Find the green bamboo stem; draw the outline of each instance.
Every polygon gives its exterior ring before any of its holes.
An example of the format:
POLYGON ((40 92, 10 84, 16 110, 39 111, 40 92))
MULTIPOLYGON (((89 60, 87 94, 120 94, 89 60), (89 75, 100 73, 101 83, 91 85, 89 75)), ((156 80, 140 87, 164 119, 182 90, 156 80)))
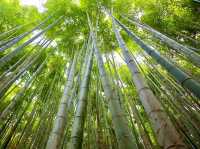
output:
POLYGON ((67 105, 71 94, 70 90, 71 90, 73 84, 73 80, 75 75, 75 71, 78 55, 77 53, 74 57, 72 65, 70 70, 69 77, 67 79, 63 95, 59 106, 57 115, 55 120, 54 123, 51 134, 49 137, 49 139, 46 148, 51 149, 55 149, 60 148, 63 135, 64 135, 64 131, 66 123, 66 116, 68 109, 67 105))
POLYGON ((133 80, 134 82, 141 101, 145 109, 145 110, 149 116, 151 121, 159 143, 161 147, 166 148, 168 148, 172 146, 175 147, 180 147, 185 148, 185 146, 181 139, 180 135, 178 133, 169 119, 162 106, 158 101, 158 100, 149 87, 145 81, 138 68, 137 65, 131 56, 128 49, 125 44, 117 28, 116 27, 116 23, 114 19, 115 18, 112 18, 113 24, 113 29, 120 47, 122 50, 123 55, 128 66, 132 74, 133 80))
POLYGON ((77 108, 76 112, 72 129, 71 139, 70 146, 71 149, 80 149, 82 148, 83 130, 85 118, 86 113, 87 101, 87 95, 89 87, 90 74, 92 69, 93 59, 93 47, 90 52, 88 58, 86 54, 85 59, 89 60, 88 61, 86 64, 83 79, 80 86, 80 93, 78 101, 77 108))
POLYGON ((134 142, 135 140, 131 132, 128 127, 127 121, 125 117, 124 112, 121 107, 119 101, 118 97, 116 95, 113 91, 106 72, 104 66, 102 57, 97 46, 95 33, 88 16, 88 21, 91 33, 93 44, 94 49, 96 58, 97 59, 98 67, 101 78, 102 83, 104 90, 105 95, 108 101, 110 111, 112 116, 112 120, 117 139, 119 146, 120 149, 125 149, 123 148, 130 149, 137 148, 137 146, 135 142, 134 142))
POLYGON ((199 98, 200 98, 200 84, 185 73, 181 70, 175 66, 170 62, 159 54, 156 50, 143 42, 138 36, 133 33, 124 25, 115 18, 115 20, 119 26, 121 26, 130 37, 143 49, 153 58, 161 65, 171 74, 172 74, 181 85, 189 90, 196 96, 199 98))

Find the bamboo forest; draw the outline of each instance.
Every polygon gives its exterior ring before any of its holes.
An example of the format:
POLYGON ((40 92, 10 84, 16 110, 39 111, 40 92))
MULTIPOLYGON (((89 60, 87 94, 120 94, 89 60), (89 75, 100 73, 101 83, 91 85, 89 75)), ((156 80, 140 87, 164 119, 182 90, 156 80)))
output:
POLYGON ((0 149, 200 149, 200 0, 0 0, 0 149))

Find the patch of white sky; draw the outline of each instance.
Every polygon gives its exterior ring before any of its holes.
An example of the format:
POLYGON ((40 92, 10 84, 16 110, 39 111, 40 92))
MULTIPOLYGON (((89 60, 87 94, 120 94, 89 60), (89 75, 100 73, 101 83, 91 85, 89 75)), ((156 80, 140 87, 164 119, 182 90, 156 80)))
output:
POLYGON ((103 55, 103 60, 105 64, 106 60, 106 55, 111 61, 112 59, 112 55, 113 57, 113 58, 117 67, 122 67, 120 66, 125 65, 125 62, 124 61, 118 53, 114 51, 111 52, 113 53, 108 53, 105 55, 103 55))
POLYGON ((79 6, 80 6, 80 0, 73 0, 73 3, 79 6))
POLYGON ((106 12, 104 19, 104 21, 108 21, 110 17, 109 16, 106 12))
MULTIPOLYGON (((46 38, 42 35, 40 36, 33 41, 32 44, 36 44, 41 40, 46 38)), ((41 30, 35 30, 32 35, 32 37, 36 36, 40 31, 41 33, 41 30)))
MULTIPOLYGON (((48 9, 46 8, 45 8, 44 4, 48 1, 46 0, 20 0, 20 4, 23 6, 35 6, 38 10, 38 12, 42 13, 46 11, 48 9)), ((45 37, 46 36, 42 35, 41 36, 32 42, 32 44, 37 44, 41 39, 45 39, 45 37)), ((79 6, 80 4, 80 0, 73 0, 73 3, 79 6)), ((36 30, 33 34, 32 36, 34 36, 40 32, 42 30, 36 30)), ((51 46, 56 47, 57 45, 55 41, 54 40, 51 44, 51 46)), ((78 39, 81 40, 84 38, 84 37, 80 35, 78 39)))
POLYGON ((136 19, 140 20, 141 18, 144 14, 144 13, 145 12, 141 11, 137 13, 135 17, 136 17, 136 19))
MULTIPOLYGON (((49 40, 44 36, 46 35, 42 35, 40 36, 33 41, 32 43, 33 45, 37 44, 41 45, 42 43, 43 42, 39 42, 43 39, 49 40)), ((32 37, 36 36, 36 35, 42 31, 43 30, 37 30, 33 32, 32 37)), ((53 47, 57 47, 57 45, 56 41, 52 41, 50 45, 53 47)))
MULTIPOLYGON (((41 14, 42 13, 46 11, 48 9, 46 8, 45 8, 44 4, 48 1, 46 0, 20 0, 20 4, 23 6, 35 6, 38 10, 41 14)), ((77 5, 80 6, 80 0, 73 0, 72 2, 77 5)))
MULTIPOLYGON (((46 8, 45 8, 44 4, 45 4, 47 0, 20 0, 20 4, 23 6, 35 6, 41 14, 42 13, 44 12, 48 9, 46 8)), ((114 59, 115 62, 118 68, 119 67, 121 66, 126 64, 125 63, 124 61, 121 57, 117 52, 112 52, 114 59)), ((46 36, 42 35, 41 36, 32 42, 32 44, 37 44, 41 39, 45 39, 45 37, 46 36)), ((143 12, 139 12, 136 17, 138 18, 136 19, 140 19, 143 14, 143 12)), ((142 63, 143 59, 141 56, 137 56, 137 60, 142 63)), ((80 5, 80 0, 75 0, 72 2, 76 4, 76 5, 80 5)), ((42 30, 38 30, 34 32, 32 36, 34 36, 40 32, 42 30)), ((57 45, 55 41, 54 40, 51 44, 51 46, 56 47, 57 45)), ((78 39, 79 40, 83 40, 84 37, 81 33, 78 39)), ((105 15, 104 21, 105 21, 109 20, 109 16, 107 15, 105 15)), ((111 54, 107 54, 109 55, 107 56, 111 58, 111 54)), ((104 62, 106 61, 104 56, 103 55, 104 61, 104 62)))
MULTIPOLYGON (((103 60, 105 64, 106 62, 106 55, 112 62, 112 56, 113 54, 113 58, 115 62, 116 66, 117 67, 121 67, 122 65, 126 65, 125 61, 124 60, 120 54, 118 52, 112 51, 112 53, 108 53, 105 55, 103 55, 103 60)), ((136 61, 140 64, 144 63, 144 57, 140 54, 139 53, 139 52, 135 54, 136 61)))
POLYGON ((42 13, 46 11, 46 7, 45 9, 44 4, 45 4, 47 0, 20 0, 20 4, 23 6, 35 6, 37 8, 40 13, 42 13))
MULTIPOLYGON (((35 6, 38 10, 38 12, 42 13, 46 11, 48 9, 46 8, 45 8, 44 4, 48 1, 46 0, 20 0, 20 4, 23 6, 35 6)), ((37 43, 42 44, 38 42, 41 41, 39 40, 45 39, 47 38, 43 35, 42 35, 36 39, 31 43, 34 44, 39 44, 37 43)), ((35 32, 34 30, 32 37, 39 33, 40 32, 42 31, 40 30, 36 30, 35 32)), ((56 47, 57 45, 55 41, 54 40, 51 44, 52 47, 56 47)))

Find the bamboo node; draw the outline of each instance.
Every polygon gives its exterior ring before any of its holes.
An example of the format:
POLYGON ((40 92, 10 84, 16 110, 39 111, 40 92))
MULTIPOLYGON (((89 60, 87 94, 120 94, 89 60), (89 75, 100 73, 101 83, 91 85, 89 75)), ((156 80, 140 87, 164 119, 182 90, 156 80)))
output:
POLYGON ((190 77, 188 77, 182 81, 181 84, 183 87, 184 85, 184 83, 188 80, 193 79, 190 77))
POLYGON ((161 109, 153 109, 155 110, 151 110, 148 114, 149 116, 153 113, 161 112, 165 112, 161 109))
POLYGON ((149 90, 149 87, 146 86, 141 88, 138 90, 139 95, 141 91, 145 90, 149 90))
POLYGON ((175 143, 175 144, 169 146, 165 149, 170 149, 175 148, 176 149, 181 148, 185 148, 187 147, 183 144, 179 144, 175 143))

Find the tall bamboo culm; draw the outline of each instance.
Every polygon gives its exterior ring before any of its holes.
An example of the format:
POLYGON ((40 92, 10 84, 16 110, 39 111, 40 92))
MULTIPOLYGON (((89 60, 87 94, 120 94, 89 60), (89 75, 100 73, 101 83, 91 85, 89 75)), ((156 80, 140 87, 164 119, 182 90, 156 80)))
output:
POLYGON ((88 16, 88 21, 91 33, 93 43, 94 51, 97 60, 99 72, 101 80, 105 95, 108 101, 109 110, 110 110, 112 118, 112 122, 116 136, 118 143, 120 149, 136 149, 137 147, 136 142, 135 144, 135 139, 128 126, 128 121, 122 108, 120 105, 119 98, 111 86, 109 79, 105 70, 105 69, 102 57, 99 50, 97 46, 96 37, 96 33, 95 35, 94 30, 90 21, 89 17, 88 16))
POLYGON ((127 18, 123 17, 124 18, 133 24, 134 24, 139 27, 140 27, 145 30, 146 30, 150 33, 156 38, 157 38, 162 42, 166 44, 170 47, 174 49, 178 52, 183 54, 194 64, 199 67, 200 67, 200 56, 195 52, 191 49, 179 43, 163 34, 152 28, 151 27, 141 23, 140 22, 131 20, 127 18))
POLYGON ((86 117, 87 101, 87 96, 89 89, 89 84, 92 67, 93 61, 93 48, 91 48, 90 52, 86 52, 89 53, 89 56, 85 55, 85 67, 83 67, 84 71, 83 71, 84 73, 83 78, 81 82, 80 88, 80 92, 78 100, 77 109, 76 111, 74 120, 72 129, 70 145, 70 149, 81 149, 82 147, 83 133, 85 117, 86 117))
POLYGON ((197 97, 200 98, 200 84, 192 78, 177 67, 162 56, 156 50, 145 43, 136 35, 130 31, 127 27, 118 20, 115 18, 114 18, 118 25, 130 36, 133 40, 134 41, 143 49, 154 59, 163 67, 181 84, 184 88, 186 88, 197 97))
MULTIPOLYGON (((138 68, 137 65, 134 60, 130 54, 128 49, 125 44, 125 43, 120 34, 118 29, 116 27, 116 23, 113 17, 112 19, 113 25, 113 30, 115 34, 117 40, 122 51, 125 61, 127 64, 132 74, 132 77, 136 87, 138 93, 140 97, 140 100, 143 105, 146 112, 150 119, 156 135, 157 135, 157 139, 160 146, 165 149, 172 148, 170 147, 177 148, 186 148, 178 133, 168 117, 165 112, 162 106, 154 95, 153 93, 145 81, 138 68)), ((111 14, 109 15, 112 17, 111 14)))
POLYGON ((67 119, 66 118, 67 112, 69 107, 67 107, 69 98, 70 98, 72 86, 73 86, 73 82, 75 74, 75 70, 77 61, 78 53, 76 53, 73 59, 73 61, 71 67, 68 67, 71 69, 68 69, 69 73, 69 75, 67 75, 67 79, 63 94, 62 98, 61 99, 60 103, 54 124, 50 135, 47 144, 46 149, 57 149, 61 147, 62 142, 65 128, 67 119))

